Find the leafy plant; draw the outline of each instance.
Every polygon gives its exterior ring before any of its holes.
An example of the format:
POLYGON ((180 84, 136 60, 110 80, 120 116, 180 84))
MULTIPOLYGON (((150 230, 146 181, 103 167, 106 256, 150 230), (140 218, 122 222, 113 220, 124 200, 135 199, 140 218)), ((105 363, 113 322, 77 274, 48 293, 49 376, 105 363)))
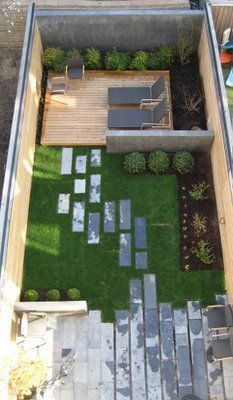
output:
POLYGON ((201 232, 205 232, 207 231, 206 218, 206 217, 201 216, 197 213, 195 213, 192 219, 192 225, 194 228, 197 235, 198 237, 201 232))
POLYGON ((37 290, 33 289, 27 289, 29 290, 25 291, 24 295, 25 301, 38 301, 39 297, 39 294, 37 290))
POLYGON ((203 240, 201 240, 197 243, 196 247, 192 248, 192 253, 196 255, 196 257, 206 264, 210 264, 214 263, 216 259, 212 247, 210 247, 209 243, 203 240))
POLYGON ((49 48, 45 50, 43 56, 43 62, 44 66, 51 70, 52 70, 59 73, 64 72, 66 64, 66 59, 65 52, 59 48, 49 48))
POLYGON ((174 61, 176 52, 174 46, 172 46, 166 45, 162 46, 157 50, 150 53, 149 57, 148 66, 149 64, 149 69, 154 70, 163 70, 170 69, 174 61))
POLYGON ((190 32, 190 30, 189 29, 189 33, 180 31, 178 32, 177 51, 178 57, 181 65, 185 65, 189 63, 194 52, 193 43, 193 27, 190 32))
POLYGON ((156 174, 159 174, 164 172, 168 169, 170 162, 169 157, 167 153, 161 150, 156 150, 158 151, 154 151, 149 154, 148 162, 148 166, 150 170, 156 174))
POLYGON ((59 301, 61 297, 60 291, 57 289, 52 289, 48 291, 47 294, 47 299, 50 301, 59 301))
POLYGON ((138 152, 133 152, 125 156, 124 165, 124 169, 131 174, 138 174, 143 173, 146 169, 146 160, 143 154, 142 154, 138 152))
POLYGON ((101 69, 102 65, 101 60, 101 56, 100 51, 92 47, 86 50, 86 53, 84 58, 85 60, 85 65, 86 69, 93 70, 97 70, 101 69))
POLYGON ((192 184, 192 190, 189 191, 189 194, 192 199, 197 200, 203 200, 208 198, 209 197, 207 193, 206 192, 210 185, 209 185, 204 181, 201 182, 196 184, 192 184))
POLYGON ((181 174, 185 174, 189 173, 193 170, 194 166, 194 159, 190 152, 184 151, 179 151, 175 153, 173 157, 173 168, 181 174))
POLYGON ((82 57, 82 52, 79 50, 74 48, 72 49, 67 51, 66 55, 67 59, 78 58, 82 57))
POLYGON ((139 51, 135 53, 131 62, 131 69, 141 71, 146 71, 148 67, 149 55, 147 52, 140 50, 139 51))
POLYGON ((106 70, 110 70, 123 71, 129 68, 130 60, 130 56, 128 53, 124 52, 120 52, 115 49, 117 48, 114 48, 111 52, 107 52, 105 59, 106 70))
POLYGON ((67 296, 68 300, 79 300, 80 298, 80 291, 76 288, 71 288, 67 290, 67 296))

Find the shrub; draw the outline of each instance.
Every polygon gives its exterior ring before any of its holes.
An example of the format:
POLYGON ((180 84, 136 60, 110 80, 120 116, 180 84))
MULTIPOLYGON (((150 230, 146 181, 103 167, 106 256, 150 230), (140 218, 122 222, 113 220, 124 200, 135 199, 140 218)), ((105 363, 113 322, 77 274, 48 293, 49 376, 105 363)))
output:
POLYGON ((92 47, 86 50, 86 53, 84 58, 85 60, 85 65, 86 69, 93 70, 97 70, 101 69, 101 56, 100 51, 92 47))
POLYGON ((64 72, 66 63, 66 59, 65 52, 59 48, 49 48, 45 50, 43 56, 43 62, 44 66, 56 72, 64 72))
POLYGON ((146 169, 146 162, 145 158, 143 154, 137 152, 133 152, 125 156, 124 165, 125 170, 131 174, 138 174, 143 173, 146 169))
POLYGON ((28 289, 30 290, 25 291, 24 295, 25 301, 38 301, 39 297, 39 294, 37 290, 33 289, 28 289))
POLYGON ((139 51, 135 53, 131 62, 131 66, 130 64, 131 69, 141 71, 146 71, 148 67, 149 55, 147 52, 140 50, 139 51))
POLYGON ((168 154, 165 152, 160 150, 156 150, 158 151, 151 152, 148 159, 148 166, 150 170, 156 174, 159 174, 164 172, 168 169, 170 162, 168 154))
POLYGON ((121 52, 117 51, 114 47, 113 51, 109 52, 107 52, 105 59, 106 70, 110 70, 123 71, 127 69, 129 67, 130 61, 130 56, 128 53, 124 52, 121 52))
POLYGON ((189 194, 192 199, 197 200, 203 200, 208 198, 209 197, 206 191, 209 187, 211 185, 206 184, 206 182, 204 181, 201 182, 196 184, 192 184, 192 190, 189 191, 189 194))
POLYGON ((80 291, 76 288, 71 288, 67 290, 67 298, 70 300, 79 300, 80 298, 80 291))
POLYGON ((194 228, 197 235, 198 237, 201 232, 205 232, 207 231, 206 218, 201 216, 197 213, 195 213, 192 219, 192 224, 194 228))
POLYGON ((168 46, 161 46, 158 50, 151 53, 150 52, 148 65, 151 70, 163 70, 170 69, 174 61, 175 57, 175 50, 174 46, 168 46))
POLYGON ((175 153, 173 157, 173 168, 181 174, 185 174, 189 173, 193 170, 194 166, 194 159, 192 155, 188 152, 184 151, 179 151, 175 153))
POLYGON ((213 252, 213 248, 209 246, 209 243, 203 240, 200 240, 197 244, 197 246, 192 249, 192 253, 194 253, 198 259, 199 258, 203 263, 207 264, 211 264, 214 263, 216 259, 214 254, 213 252))
POLYGON ((52 289, 48 291, 47 294, 47 299, 50 301, 59 301, 61 297, 60 291, 57 289, 52 289))
POLYGON ((67 51, 66 56, 67 59, 77 58, 82 57, 82 54, 80 50, 74 48, 72 49, 67 51))
POLYGON ((177 52, 179 60, 181 65, 185 65, 189 63, 190 62, 194 52, 193 43, 193 27, 190 33, 189 31, 189 34, 181 32, 178 32, 178 37, 177 52))

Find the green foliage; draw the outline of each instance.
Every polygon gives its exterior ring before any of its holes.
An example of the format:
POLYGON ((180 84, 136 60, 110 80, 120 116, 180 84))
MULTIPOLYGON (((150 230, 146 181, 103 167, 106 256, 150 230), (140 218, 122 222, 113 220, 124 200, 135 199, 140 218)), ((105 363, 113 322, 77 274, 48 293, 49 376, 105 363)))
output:
POLYGON ((66 56, 67 59, 78 58, 82 57, 82 52, 79 50, 74 48, 72 49, 67 51, 66 56))
POLYGON ((156 51, 150 53, 148 65, 149 65, 149 69, 154 70, 163 70, 170 69, 174 61, 176 52, 174 46, 164 45, 165 46, 161 46, 158 50, 154 50, 156 51))
POLYGON ((28 289, 24 294, 25 301, 38 301, 39 297, 39 294, 37 290, 33 289, 28 289))
POLYGON ((185 151, 179 151, 175 153, 173 157, 173 163, 172 165, 175 170, 181 174, 185 174, 189 173, 193 170, 194 166, 194 159, 192 155, 189 152, 185 151))
POLYGON ((80 291, 76 288, 71 288, 67 290, 67 296, 68 300, 79 300, 81 295, 80 296, 80 291))
POLYGON ((86 50, 86 53, 84 58, 85 60, 85 68, 89 70, 97 70, 101 69, 102 65, 101 60, 101 56, 100 51, 92 47, 86 50))
POLYGON ((193 28, 189 34, 186 33, 188 32, 182 33, 184 32, 178 32, 178 37, 177 52, 179 60, 181 65, 185 65, 189 63, 190 62, 194 52, 193 43, 193 28))
POLYGON ((51 70, 52 70, 59 73, 64 72, 66 64, 66 59, 65 52, 59 48, 49 48, 45 50, 43 56, 43 62, 44 66, 51 70))
POLYGON ((209 185, 204 181, 201 182, 196 184, 192 184, 192 190, 189 191, 189 194, 192 199, 197 200, 203 200, 208 198, 209 197, 207 193, 206 192, 210 185, 209 185))
POLYGON ((50 289, 47 293, 47 299, 50 301, 59 301, 61 297, 60 291, 57 289, 50 289))
POLYGON ((196 255, 196 257, 206 264, 210 264, 214 263, 216 259, 212 247, 210 247, 209 243, 203 240, 200 240, 197 244, 192 250, 192 253, 196 255))
POLYGON ((207 231, 206 218, 206 217, 201 216, 197 213, 196 212, 193 216, 192 220, 192 224, 194 228, 197 235, 198 237, 201 232, 205 232, 207 231))
POLYGON ((125 170, 131 174, 139 174, 143 173, 146 169, 146 160, 143 154, 142 154, 138 152, 133 152, 125 156, 124 165, 125 170))
POLYGON ((149 154, 148 163, 148 168, 153 172, 156 174, 159 174, 164 172, 168 169, 170 162, 169 157, 167 153, 161 150, 156 150, 158 151, 154 151, 149 154))
POLYGON ((131 66, 130 64, 131 69, 139 71, 146 71, 148 67, 149 55, 147 52, 140 50, 139 51, 135 53, 131 62, 131 66))
POLYGON ((130 55, 126 52, 120 52, 115 49, 117 48, 114 48, 111 52, 107 52, 105 59, 106 70, 110 70, 123 71, 129 68, 130 60, 130 55))

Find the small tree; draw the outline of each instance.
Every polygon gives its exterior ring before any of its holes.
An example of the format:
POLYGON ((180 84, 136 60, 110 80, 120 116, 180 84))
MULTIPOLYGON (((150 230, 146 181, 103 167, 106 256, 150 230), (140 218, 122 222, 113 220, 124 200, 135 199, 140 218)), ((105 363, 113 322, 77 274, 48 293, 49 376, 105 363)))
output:
POLYGON ((193 43, 193 36, 194 30, 192 25, 191 29, 187 26, 180 30, 179 29, 178 33, 177 52, 180 62, 181 65, 185 65, 189 63, 193 54, 194 50, 193 43))

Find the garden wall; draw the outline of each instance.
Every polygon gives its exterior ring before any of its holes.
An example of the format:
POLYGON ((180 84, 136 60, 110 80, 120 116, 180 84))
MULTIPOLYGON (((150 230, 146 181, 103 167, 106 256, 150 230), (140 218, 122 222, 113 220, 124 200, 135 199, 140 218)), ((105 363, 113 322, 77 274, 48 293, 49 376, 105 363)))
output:
POLYGON ((212 166, 216 197, 222 246, 226 281, 226 285, 229 297, 229 301, 233 304, 233 253, 232 249, 233 233, 233 210, 231 184, 229 166, 227 162, 227 154, 226 145, 224 139, 224 128, 222 118, 222 114, 220 111, 220 102, 218 90, 216 83, 216 75, 213 69, 213 56, 209 49, 210 43, 205 24, 203 23, 199 50, 200 66, 200 73, 202 78, 203 86, 205 93, 206 105, 207 123, 208 129, 214 130, 215 137, 211 151, 212 166))
POLYGON ((121 153, 135 151, 151 151, 157 149, 159 149, 171 152, 181 150, 185 150, 195 152, 209 152, 214 138, 213 132, 209 131, 173 131, 167 130, 133 131, 119 131, 106 131, 106 145, 108 153, 121 153))

